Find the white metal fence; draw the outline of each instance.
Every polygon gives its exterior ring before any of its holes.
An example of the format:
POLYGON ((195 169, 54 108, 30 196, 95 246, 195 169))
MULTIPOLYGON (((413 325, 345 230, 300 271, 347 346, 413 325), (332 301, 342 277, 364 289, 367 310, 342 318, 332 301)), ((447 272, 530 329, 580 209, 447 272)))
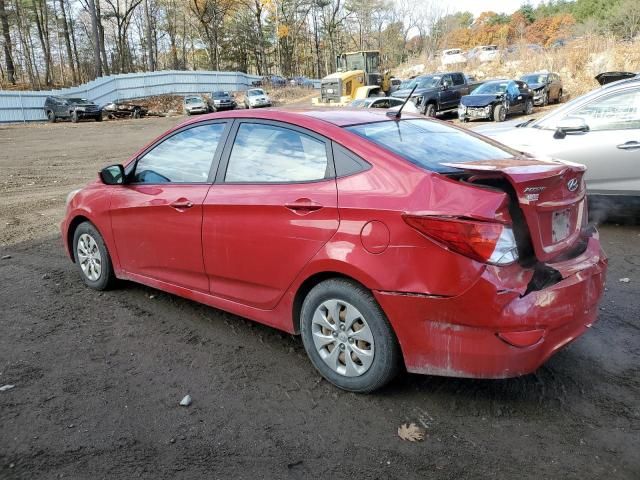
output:
POLYGON ((166 94, 196 94, 207 93, 218 90, 243 91, 252 86, 252 82, 259 81, 261 77, 238 72, 192 71, 158 71, 160 72, 122 74, 102 77, 77 87, 45 91, 0 91, 0 122, 20 122, 46 120, 43 108, 46 97, 50 95, 86 98, 100 105, 117 100, 124 100, 166 94))

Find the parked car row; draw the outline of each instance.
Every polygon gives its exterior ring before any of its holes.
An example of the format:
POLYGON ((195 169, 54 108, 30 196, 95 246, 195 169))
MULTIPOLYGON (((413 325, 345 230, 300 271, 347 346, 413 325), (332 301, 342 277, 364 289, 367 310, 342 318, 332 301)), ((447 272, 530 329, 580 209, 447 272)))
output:
POLYGON ((466 121, 477 119, 489 119, 502 122, 512 113, 532 114, 535 105, 545 106, 550 102, 561 102, 563 97, 563 84, 559 75, 551 72, 543 72, 526 74, 517 79, 502 79, 480 82, 462 72, 438 72, 430 74, 421 75, 409 80, 394 79, 391 97, 404 98, 410 95, 413 102, 422 114, 432 117, 444 112, 457 111, 460 119, 466 121))
POLYGON ((545 50, 541 45, 535 44, 520 44, 518 45, 511 45, 503 49, 496 45, 483 45, 474 47, 466 52, 459 48, 453 48, 442 50, 439 55, 440 63, 444 66, 448 66, 465 64, 469 62, 477 62, 481 63, 494 61, 503 58, 511 60, 515 60, 522 57, 523 54, 530 53, 541 53, 545 50))

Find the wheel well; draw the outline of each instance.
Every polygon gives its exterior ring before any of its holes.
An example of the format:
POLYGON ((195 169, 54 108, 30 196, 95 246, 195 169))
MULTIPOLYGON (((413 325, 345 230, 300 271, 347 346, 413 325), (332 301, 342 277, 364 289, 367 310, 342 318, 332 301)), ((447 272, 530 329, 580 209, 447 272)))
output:
POLYGON ((74 263, 75 261, 75 257, 73 254, 73 239, 76 229, 81 223, 86 222, 91 223, 89 219, 83 216, 76 216, 71 222, 68 229, 67 234, 67 238, 66 238, 68 250, 71 254, 71 258, 74 263))
POLYGON ((331 279, 345 279, 367 288, 355 279, 346 275, 336 272, 321 272, 313 275, 305 280, 299 287, 294 299, 292 309, 292 315, 294 331, 296 334, 300 334, 300 315, 303 302, 309 292, 317 285, 324 281, 331 279))

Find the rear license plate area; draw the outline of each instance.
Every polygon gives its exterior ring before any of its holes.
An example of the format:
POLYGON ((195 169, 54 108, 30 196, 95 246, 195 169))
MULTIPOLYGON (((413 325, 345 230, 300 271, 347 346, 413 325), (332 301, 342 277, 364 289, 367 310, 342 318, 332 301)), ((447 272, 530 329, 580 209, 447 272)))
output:
POLYGON ((571 230, 570 221, 571 218, 570 209, 553 212, 552 217, 552 241, 555 243, 559 242, 565 239, 569 236, 571 230))

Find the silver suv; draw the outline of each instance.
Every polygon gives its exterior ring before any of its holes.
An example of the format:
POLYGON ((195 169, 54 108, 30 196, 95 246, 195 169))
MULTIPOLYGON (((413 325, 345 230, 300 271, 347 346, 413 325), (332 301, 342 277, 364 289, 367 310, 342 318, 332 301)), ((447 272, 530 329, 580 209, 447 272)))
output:
POLYGON ((591 201, 603 200, 610 207, 640 206, 640 74, 631 78, 610 83, 571 101, 540 119, 494 125, 480 126, 474 130, 521 151, 553 157, 557 159, 584 164, 588 169, 585 177, 591 201))

